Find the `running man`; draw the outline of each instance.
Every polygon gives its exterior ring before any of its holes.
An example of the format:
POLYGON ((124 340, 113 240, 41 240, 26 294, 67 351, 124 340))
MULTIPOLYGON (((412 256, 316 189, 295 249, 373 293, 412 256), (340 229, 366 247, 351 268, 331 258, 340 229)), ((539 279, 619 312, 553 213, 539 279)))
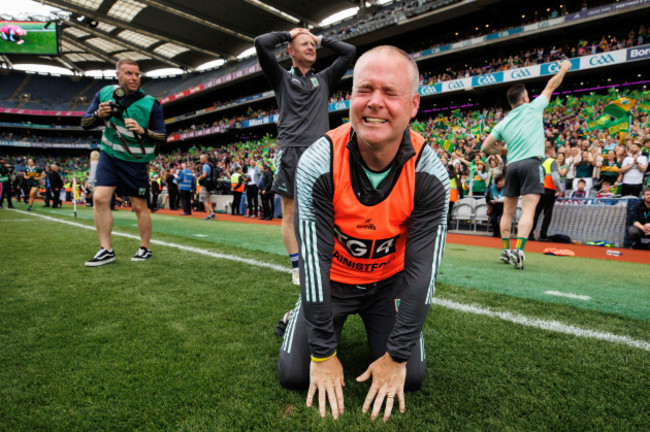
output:
POLYGON ((500 224, 503 250, 500 257, 503 262, 510 263, 517 269, 523 269, 525 260, 524 249, 528 237, 531 231, 536 207, 544 190, 544 170, 541 164, 545 154, 545 140, 543 120, 544 110, 549 103, 553 93, 560 85, 571 66, 571 61, 557 62, 559 70, 548 82, 541 95, 531 102, 525 86, 521 83, 513 85, 507 92, 507 98, 512 109, 504 119, 496 125, 484 142, 481 150, 487 154, 503 154, 507 148, 508 165, 506 173, 504 209, 500 224), (522 213, 517 225, 517 239, 515 249, 510 250, 511 225, 520 195, 522 199, 522 213), (499 141, 505 142, 506 146, 502 146, 499 141))
POLYGON ((43 169, 35 165, 33 159, 28 159, 28 164, 26 168, 25 166, 24 176, 29 192, 28 211, 32 211, 33 203, 38 193, 39 188, 41 179, 45 178, 46 175, 43 171, 43 169))

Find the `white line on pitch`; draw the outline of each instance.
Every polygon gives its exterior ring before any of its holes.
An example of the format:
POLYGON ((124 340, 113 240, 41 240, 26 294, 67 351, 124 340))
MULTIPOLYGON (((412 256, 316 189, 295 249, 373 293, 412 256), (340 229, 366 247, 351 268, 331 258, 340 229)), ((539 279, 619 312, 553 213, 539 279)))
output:
MULTIPOLYGON (((239 262, 255 266, 267 268, 286 273, 291 273, 291 269, 284 266, 277 265, 261 261, 213 252, 207 250, 152 239, 150 242, 154 244, 174 248, 181 250, 222 259, 239 262)), ((34 213, 30 213, 20 210, 14 210, 14 211, 56 222, 95 231, 95 227, 71 221, 64 220, 34 213)), ((112 235, 131 239, 140 240, 140 236, 136 235, 113 231, 112 235)))
POLYGON ((477 306, 457 303, 449 300, 434 298, 432 303, 452 309, 496 318, 530 327, 582 337, 592 338, 606 341, 622 343, 629 346, 645 350, 650 352, 650 342, 641 340, 637 340, 627 336, 616 335, 611 333, 594 331, 573 326, 557 321, 549 321, 525 316, 508 312, 500 312, 477 306))
POLYGON ((195 234, 192 236, 199 237, 208 237, 208 235, 202 234, 195 234))
MULTIPOLYGON (((557 321, 551 321, 528 317, 514 313, 493 311, 488 308, 454 302, 450 300, 434 298, 432 303, 449 309, 491 317, 530 327, 587 338, 619 343, 650 352, 650 342, 605 332, 600 332, 573 326, 557 321)), ((290 274, 291 270, 285 267, 263 262, 230 255, 220 254, 197 248, 155 240, 151 240, 151 243, 174 248, 216 258, 229 260, 267 268, 290 274)), ((13 210, 18 212, 56 222, 91 230, 96 230, 93 226, 86 225, 70 221, 58 219, 42 215, 19 210, 13 210)), ((139 236, 113 231, 112 235, 139 240, 139 236)))
POLYGON ((544 292, 545 294, 550 295, 569 298, 573 299, 586 300, 584 301, 591 300, 590 296, 574 294, 570 293, 566 293, 555 291, 550 290, 544 292))

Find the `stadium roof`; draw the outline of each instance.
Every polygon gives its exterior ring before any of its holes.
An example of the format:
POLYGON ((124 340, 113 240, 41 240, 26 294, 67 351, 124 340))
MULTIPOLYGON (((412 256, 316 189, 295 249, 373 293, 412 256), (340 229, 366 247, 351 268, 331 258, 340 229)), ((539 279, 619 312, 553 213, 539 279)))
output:
POLYGON ((232 60, 245 50, 253 47, 254 36, 270 31, 287 30, 296 27, 316 27, 322 20, 335 13, 360 5, 362 0, 330 0, 323 2, 300 0, 221 0, 217 1, 195 0, 38 0, 44 4, 59 8, 66 12, 58 14, 63 24, 60 58, 37 56, 30 58, 6 55, 2 57, 10 64, 26 62, 62 66, 81 73, 93 70, 113 69, 117 57, 128 56, 138 61, 143 72, 166 68, 179 68, 185 70, 193 70, 206 63, 217 60, 232 60))

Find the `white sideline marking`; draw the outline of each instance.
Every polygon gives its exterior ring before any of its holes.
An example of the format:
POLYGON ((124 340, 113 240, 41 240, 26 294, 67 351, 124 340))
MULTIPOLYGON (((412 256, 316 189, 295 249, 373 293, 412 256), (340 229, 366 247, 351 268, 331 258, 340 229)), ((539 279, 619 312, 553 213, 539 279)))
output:
MULTIPOLYGON (((256 260, 239 257, 232 255, 227 255, 188 246, 151 239, 152 244, 175 248, 181 250, 222 259, 239 262, 259 267, 263 267, 286 273, 291 273, 291 269, 285 267, 256 260)), ((52 221, 61 223, 94 231, 97 229, 94 226, 86 225, 79 223, 55 218, 43 215, 28 212, 20 210, 13 210, 18 212, 52 221)), ((140 236, 114 231, 113 230, 112 235, 138 240, 140 240, 140 236)))
POLYGON ((590 338, 612 342, 621 343, 632 347, 650 351, 650 342, 640 340, 636 340, 627 336, 616 335, 611 333, 594 331, 573 326, 557 321, 549 321, 535 318, 531 318, 521 315, 508 312, 503 312, 491 311, 490 309, 477 306, 458 303, 449 300, 434 298, 433 303, 450 309, 492 317, 530 327, 582 337, 590 338))
POLYGON ((195 237, 208 237, 208 235, 202 234, 194 234, 195 237))
POLYGON ((586 300, 586 301, 591 300, 590 296, 567 293, 566 293, 555 291, 545 291, 544 293, 548 295, 550 295, 564 297, 573 299, 586 300))
MULTIPOLYGON (((525 316, 508 312, 499 312, 478 306, 459 303, 449 300, 433 298, 433 304, 450 309, 499 319, 526 326, 549 331, 573 335, 579 337, 589 338, 624 344, 634 348, 650 351, 650 342, 605 332, 600 332, 573 326, 557 321, 549 321, 525 316)), ((216 253, 197 248, 155 240, 150 241, 154 244, 170 247, 216 258, 229 260, 266 268, 290 274, 291 270, 285 267, 250 259, 216 253)), ((20 210, 14 211, 56 222, 91 230, 95 230, 95 227, 20 210)), ((139 236, 113 231, 113 235, 139 240, 139 236)))

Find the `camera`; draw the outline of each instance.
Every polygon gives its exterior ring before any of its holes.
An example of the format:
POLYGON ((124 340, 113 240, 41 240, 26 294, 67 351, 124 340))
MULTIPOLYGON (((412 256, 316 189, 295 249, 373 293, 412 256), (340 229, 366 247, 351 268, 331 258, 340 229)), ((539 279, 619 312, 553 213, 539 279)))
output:
POLYGON ((108 101, 111 108, 111 116, 120 117, 124 111, 126 107, 122 104, 123 98, 127 95, 124 89, 120 87, 116 87, 113 93, 113 100, 108 101))

